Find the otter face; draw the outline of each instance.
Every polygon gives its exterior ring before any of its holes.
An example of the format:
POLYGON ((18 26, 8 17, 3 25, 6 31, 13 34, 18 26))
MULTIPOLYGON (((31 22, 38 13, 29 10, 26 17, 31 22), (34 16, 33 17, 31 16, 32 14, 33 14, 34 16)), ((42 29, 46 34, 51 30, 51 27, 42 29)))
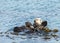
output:
POLYGON ((41 25, 42 21, 41 18, 37 18, 34 20, 34 24, 35 23, 39 25, 41 25))

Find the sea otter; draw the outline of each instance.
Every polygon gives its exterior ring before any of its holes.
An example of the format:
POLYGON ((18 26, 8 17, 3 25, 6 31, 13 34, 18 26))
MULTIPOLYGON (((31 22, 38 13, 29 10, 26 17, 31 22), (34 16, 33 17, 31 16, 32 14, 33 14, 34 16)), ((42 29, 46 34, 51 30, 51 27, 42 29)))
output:
POLYGON ((33 23, 34 28, 38 31, 40 31, 43 30, 41 31, 45 30, 45 28, 47 25, 47 21, 44 21, 40 18, 36 18, 34 21, 34 25, 33 23))
POLYGON ((29 30, 30 32, 34 32, 35 30, 39 30, 44 29, 45 26, 47 26, 47 21, 43 21, 41 18, 37 18, 34 20, 34 24, 32 26, 31 22, 25 22, 25 25, 23 26, 18 27, 14 27, 13 31, 16 32, 20 32, 25 30, 29 30))

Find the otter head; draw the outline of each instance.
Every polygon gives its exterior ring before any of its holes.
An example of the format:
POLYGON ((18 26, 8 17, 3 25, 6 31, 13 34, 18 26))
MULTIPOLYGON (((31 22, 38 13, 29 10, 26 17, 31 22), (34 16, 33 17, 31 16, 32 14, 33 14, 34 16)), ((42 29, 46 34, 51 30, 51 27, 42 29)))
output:
POLYGON ((40 18, 36 18, 34 21, 35 24, 40 25, 41 25, 42 21, 42 19, 40 18))

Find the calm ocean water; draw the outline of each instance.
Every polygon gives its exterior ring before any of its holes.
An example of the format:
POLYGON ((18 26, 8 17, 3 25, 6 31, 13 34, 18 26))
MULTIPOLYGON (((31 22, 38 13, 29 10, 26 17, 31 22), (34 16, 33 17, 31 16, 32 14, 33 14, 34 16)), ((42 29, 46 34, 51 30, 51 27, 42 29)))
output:
MULTIPOLYGON (((48 22, 48 27, 51 29, 56 29, 60 30, 60 0, 0 0, 0 32, 4 32, 10 29, 13 29, 13 27, 18 26, 25 25, 23 24, 27 21, 29 21, 33 23, 34 18, 38 18, 37 17, 44 19, 42 20, 47 20, 48 22)), ((5 34, 4 37, 0 37, 0 43, 14 43, 15 40, 15 43, 60 43, 60 39, 59 41, 56 41, 53 37, 52 39, 47 41, 46 39, 46 41, 41 39, 40 37, 39 37, 35 39, 34 38, 30 39, 27 38, 27 39, 16 38, 13 40, 10 39, 5 37, 5 34)), ((58 35, 60 33, 59 31, 58 35)), ((11 34, 10 36, 12 36, 11 34)), ((25 37, 24 35, 23 37, 25 37)), ((16 37, 17 37, 17 36, 16 35, 16 37)))

